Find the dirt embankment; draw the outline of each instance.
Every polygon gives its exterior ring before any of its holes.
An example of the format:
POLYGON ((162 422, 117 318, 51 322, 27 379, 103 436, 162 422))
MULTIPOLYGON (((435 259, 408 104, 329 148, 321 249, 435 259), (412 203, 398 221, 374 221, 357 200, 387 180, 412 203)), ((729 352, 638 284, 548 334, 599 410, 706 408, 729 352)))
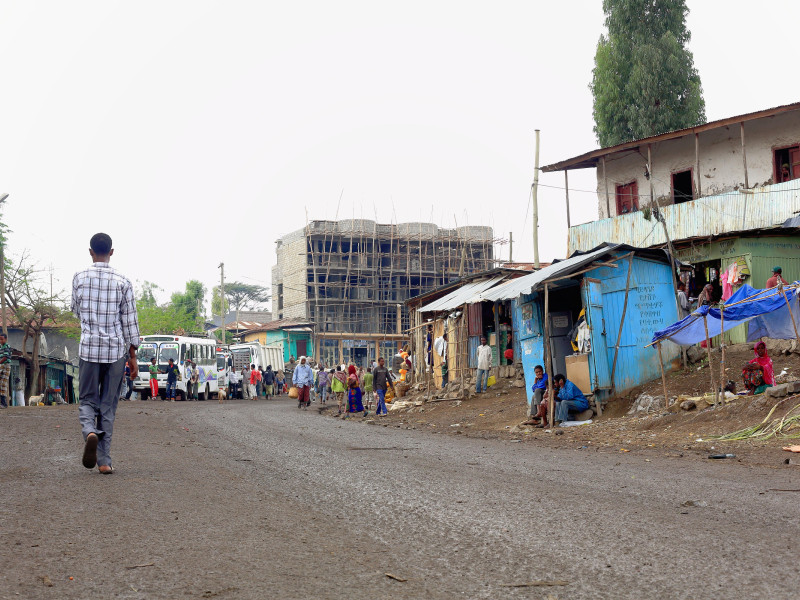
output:
MULTIPOLYGON (((369 424, 424 430, 436 433, 543 443, 556 447, 573 447, 577 450, 653 453, 670 456, 707 458, 710 454, 736 454, 736 460, 742 463, 783 466, 787 459, 800 463, 781 448, 791 441, 775 437, 764 441, 723 442, 710 440, 709 436, 725 434, 760 423, 777 404, 772 418, 779 418, 800 403, 800 397, 738 396, 715 409, 699 400, 697 410, 683 411, 675 404, 668 410, 661 408, 652 411, 629 414, 636 399, 642 394, 664 397, 660 378, 610 401, 601 417, 595 417, 590 425, 544 430, 520 425, 527 416, 527 402, 524 388, 514 386, 513 379, 502 379, 485 393, 462 399, 448 399, 425 402, 425 391, 410 392, 404 401, 412 400, 414 405, 398 410, 390 410, 389 416, 377 418, 372 413, 366 420, 369 424)), ((700 396, 711 391, 708 359, 667 375, 667 389, 673 403, 678 396, 700 396)), ((726 380, 736 381, 737 389, 741 391, 741 367, 754 356, 751 347, 742 345, 729 348, 726 352, 726 380)), ((800 380, 800 359, 797 354, 772 355, 777 383, 800 380)), ((720 358, 718 350, 711 357, 715 378, 719 380, 720 358)), ((325 413, 332 414, 329 406, 325 413)))

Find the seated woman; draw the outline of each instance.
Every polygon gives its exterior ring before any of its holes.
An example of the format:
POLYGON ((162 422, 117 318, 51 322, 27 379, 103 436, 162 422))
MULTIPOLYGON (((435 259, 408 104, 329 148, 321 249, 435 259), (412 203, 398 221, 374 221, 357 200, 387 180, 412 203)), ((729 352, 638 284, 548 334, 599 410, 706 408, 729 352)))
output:
POLYGON ((744 365, 742 372, 743 382, 748 394, 752 395, 763 393, 767 388, 775 385, 773 365, 771 358, 768 356, 765 343, 761 341, 754 346, 755 358, 744 365))

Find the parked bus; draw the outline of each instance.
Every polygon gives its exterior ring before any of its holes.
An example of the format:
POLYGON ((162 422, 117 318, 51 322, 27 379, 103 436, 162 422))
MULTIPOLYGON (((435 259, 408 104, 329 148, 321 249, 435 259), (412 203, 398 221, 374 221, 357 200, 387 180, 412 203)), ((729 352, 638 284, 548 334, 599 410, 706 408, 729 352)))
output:
MULTIPOLYGON (((187 399, 186 385, 185 362, 188 359, 196 363, 199 372, 198 389, 198 399, 205 400, 218 392, 217 356, 217 340, 210 338, 191 337, 167 335, 148 335, 141 337, 137 354, 139 366, 139 375, 133 383, 134 390, 138 392, 143 400, 150 396, 149 377, 149 368, 151 359, 156 358, 159 369, 166 369, 170 357, 179 367, 181 376, 176 384, 176 395, 179 400, 187 399)), ((163 399, 166 389, 167 375, 158 373, 159 394, 163 399)))

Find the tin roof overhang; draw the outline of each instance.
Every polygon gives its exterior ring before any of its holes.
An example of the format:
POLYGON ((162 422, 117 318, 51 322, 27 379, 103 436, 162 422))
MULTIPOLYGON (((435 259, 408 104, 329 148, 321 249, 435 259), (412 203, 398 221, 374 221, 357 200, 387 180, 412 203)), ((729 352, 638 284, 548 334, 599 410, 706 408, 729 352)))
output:
POLYGON ((792 111, 800 110, 800 102, 799 102, 727 118, 684 129, 668 132, 653 136, 591 151, 578 156, 542 167, 541 171, 548 172, 596 167, 600 158, 612 154, 629 151, 635 151, 643 145, 679 138, 735 124, 773 116, 792 111))

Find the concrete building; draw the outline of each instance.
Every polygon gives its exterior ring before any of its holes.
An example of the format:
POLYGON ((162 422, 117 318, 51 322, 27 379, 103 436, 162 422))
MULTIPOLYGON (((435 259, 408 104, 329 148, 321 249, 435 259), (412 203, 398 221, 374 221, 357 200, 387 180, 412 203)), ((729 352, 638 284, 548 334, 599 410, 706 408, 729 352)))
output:
POLYGON ((289 234, 277 241, 277 262, 272 271, 273 313, 279 319, 307 319, 315 325, 315 358, 329 364, 351 361, 361 365, 379 356, 392 356, 400 344, 408 340, 409 317, 401 308, 405 301, 465 275, 494 268, 493 233, 491 227, 460 227, 456 229, 442 229, 431 223, 378 224, 372 220, 354 220, 313 221, 306 227, 289 234))

